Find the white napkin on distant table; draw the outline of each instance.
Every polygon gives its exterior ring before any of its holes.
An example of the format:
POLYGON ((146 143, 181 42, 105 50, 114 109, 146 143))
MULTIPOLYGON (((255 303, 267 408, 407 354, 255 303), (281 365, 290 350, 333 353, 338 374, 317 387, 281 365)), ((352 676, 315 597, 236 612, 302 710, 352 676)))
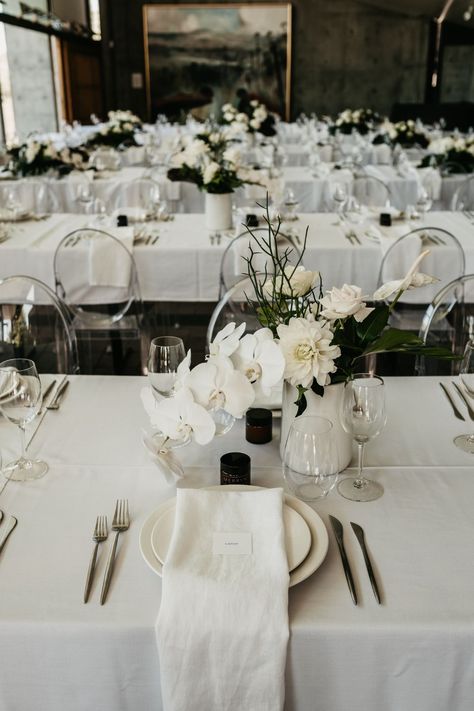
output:
POLYGON ((437 168, 429 167, 419 171, 421 178, 421 182, 428 195, 431 199, 436 201, 440 199, 442 184, 442 179, 439 171, 437 168))
MULTIPOLYGON (((91 286, 102 286, 124 288, 128 286, 130 280, 131 260, 124 249, 119 249, 119 245, 113 244, 105 237, 92 239, 89 244, 89 278, 91 286)), ((107 232, 120 241, 129 253, 132 253, 134 236, 133 227, 123 227, 112 229, 107 229, 107 232)))
POLYGON ((178 489, 174 529, 163 571, 162 598, 156 629, 161 671, 161 683, 164 711, 282 711, 284 701, 284 683, 288 627, 288 589, 289 577, 284 538, 282 489, 230 492, 225 487, 217 491, 178 489), (251 534, 251 553, 235 554, 212 553, 216 533, 236 534, 251 534))

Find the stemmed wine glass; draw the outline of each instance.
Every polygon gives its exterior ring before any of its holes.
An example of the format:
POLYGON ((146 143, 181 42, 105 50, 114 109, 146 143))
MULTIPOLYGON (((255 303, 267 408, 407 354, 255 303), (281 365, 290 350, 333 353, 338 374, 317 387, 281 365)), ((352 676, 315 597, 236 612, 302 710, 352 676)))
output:
POLYGON ((152 339, 150 346, 148 361, 148 377, 153 390, 155 394, 159 399, 172 396, 177 376, 177 369, 179 365, 184 359, 186 355, 184 344, 181 338, 173 336, 163 336, 152 339))
MULTIPOLYGON (((460 367, 460 379, 462 384, 467 392, 467 397, 474 397, 474 340, 470 338, 466 345, 460 367)), ((454 442, 457 447, 468 453, 474 454, 474 432, 471 434, 463 434, 454 438, 454 442)))
POLYGON ((334 439, 332 422, 325 418, 317 416, 303 416, 295 419, 290 427, 283 455, 283 476, 291 491, 299 498, 305 501, 313 501, 327 496, 337 483, 339 469, 338 464, 338 457, 334 439))
POLYGON ((39 413, 42 403, 41 383, 34 362, 29 359, 17 358, 19 359, 10 359, 0 363, 0 408, 7 419, 20 428, 21 436, 21 455, 19 459, 4 466, 3 472, 7 479, 18 481, 25 481, 40 478, 48 471, 48 466, 44 461, 28 459, 26 455, 25 438, 25 428, 39 413))
POLYGON ((344 220, 343 215, 343 211, 345 204, 347 200, 347 193, 343 184, 341 183, 336 183, 334 187, 333 198, 336 208, 336 213, 339 219, 339 223, 343 224, 344 220))
POLYGON ((363 460, 365 444, 380 433, 386 422, 384 382, 381 377, 370 373, 358 373, 350 380, 345 383, 341 412, 341 422, 344 430, 352 435, 358 447, 358 474, 355 478, 349 477, 342 480, 337 487, 340 494, 346 498, 355 501, 372 501, 382 496, 383 488, 379 483, 368 479, 363 474, 363 460))

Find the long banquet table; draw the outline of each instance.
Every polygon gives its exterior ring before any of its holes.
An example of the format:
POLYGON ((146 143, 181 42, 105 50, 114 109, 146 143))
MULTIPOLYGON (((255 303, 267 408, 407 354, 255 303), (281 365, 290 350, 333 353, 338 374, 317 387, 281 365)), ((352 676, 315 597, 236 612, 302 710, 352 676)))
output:
MULTIPOLYGON (((140 529, 151 512, 176 492, 162 478, 141 444, 141 430, 147 421, 138 396, 145 378, 74 376, 60 410, 48 413, 31 446, 31 455, 47 459, 51 469, 43 479, 25 484, 9 482, 0 495, 0 508, 17 516, 19 521, 0 558, 0 710, 5 711, 118 711, 148 711, 162 708, 154 626, 160 603, 161 581, 144 563, 138 545, 140 529), (97 514, 112 514, 116 498, 128 497, 132 518, 130 530, 121 537, 116 570, 107 603, 101 607, 98 600, 106 556, 103 550, 89 604, 82 603, 83 586, 92 548, 92 531, 97 514)), ((326 560, 312 576, 289 591, 290 632, 286 676, 286 711, 381 711, 471 711, 474 682, 474 577, 473 458, 454 447, 453 436, 471 429, 473 423, 456 420, 435 378, 386 378, 388 421, 383 433, 367 447, 367 468, 386 488, 382 499, 366 504, 351 503, 334 492, 313 506, 327 526, 330 512, 343 521, 347 548, 360 598, 359 606, 352 605, 332 532, 326 560), (359 547, 350 529, 350 520, 363 525, 382 589, 383 605, 375 603, 359 547)), ((179 450, 187 475, 180 485, 194 487, 218 483, 219 456, 226 451, 246 451, 252 458, 252 484, 282 486, 277 427, 273 443, 261 446, 246 443, 241 421, 228 434, 202 449, 194 444, 179 450)), ((16 452, 17 434, 12 424, 0 420, 0 449, 7 460, 16 452)))
MULTIPOLYGON (((205 196, 193 183, 171 182, 162 171, 157 173, 149 168, 134 166, 126 166, 117 171, 105 171, 96 175, 90 184, 93 197, 102 200, 108 209, 118 206, 117 190, 122 186, 128 186, 133 180, 150 175, 160 184, 162 197, 169 200, 174 210, 178 212, 193 213, 204 212, 205 196)), ((349 193, 352 175, 349 171, 336 169, 333 164, 329 164, 330 173, 316 178, 308 166, 290 166, 282 168, 280 176, 270 183, 270 194, 283 193, 289 189, 293 190, 303 212, 320 212, 334 209, 331 197, 334 184, 341 181, 346 183, 349 193)), ((381 165, 372 168, 372 172, 389 186, 392 203, 399 210, 416 203, 420 185, 423 181, 424 169, 407 176, 399 174, 393 166, 381 165)), ((88 179, 77 172, 60 179, 48 179, 56 202, 55 210, 61 212, 81 212, 83 208, 78 195, 81 186, 88 179)), ((0 199, 11 193, 27 207, 34 203, 34 189, 30 178, 15 179, 4 179, 0 180, 0 199)), ((435 202, 436 209, 450 209, 454 192, 468 175, 443 176, 440 195, 435 202)), ((251 186, 243 186, 236 191, 235 202, 239 205, 247 205, 253 202, 254 191, 251 186)))
MULTIPOLYGON (((309 229, 304 263, 307 268, 321 271, 326 289, 346 283, 359 285, 368 295, 376 288, 380 265, 384 253, 395 240, 412 229, 423 226, 439 227, 447 230, 457 237, 466 254, 466 273, 474 273, 474 223, 464 213, 432 212, 422 221, 412 221, 411 227, 406 223, 394 222, 391 228, 379 228, 382 242, 378 243, 365 235, 363 229, 358 228, 361 244, 351 245, 346 236, 349 226, 340 226, 335 215, 329 213, 301 214, 297 221, 282 227, 282 231, 293 230, 302 240, 307 225, 309 229)), ((155 244, 137 244, 134 250, 142 296, 145 301, 214 302, 218 299, 220 265, 223 253, 234 232, 222 236, 219 243, 211 242, 203 215, 176 215, 173 221, 148 224, 160 236, 155 244)), ((83 215, 53 215, 46 220, 8 224, 10 238, 0 244, 0 278, 21 273, 39 278, 54 289, 53 255, 61 239, 70 232, 90 223, 90 217, 83 215)), ((88 251, 80 243, 70 248, 77 256, 77 269, 87 273, 88 251)), ((439 275, 448 247, 431 245, 432 253, 440 258, 440 268, 435 261, 433 273, 439 275)), ((426 301, 427 289, 420 290, 420 297, 426 301)), ((373 224, 378 225, 374 217, 373 224)))

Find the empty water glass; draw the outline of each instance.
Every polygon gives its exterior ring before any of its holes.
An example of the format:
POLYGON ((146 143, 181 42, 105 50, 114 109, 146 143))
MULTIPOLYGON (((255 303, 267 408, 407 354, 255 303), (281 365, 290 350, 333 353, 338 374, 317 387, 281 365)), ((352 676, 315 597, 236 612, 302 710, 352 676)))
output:
POLYGON ((151 385, 154 392, 159 398, 172 396, 177 377, 177 369, 186 356, 184 344, 181 338, 173 336, 164 336, 155 338, 151 341, 148 360, 148 377, 151 385))
POLYGON ((300 416, 295 419, 290 427, 283 455, 283 476, 290 490, 299 498, 305 501, 313 501, 326 497, 336 484, 338 479, 339 463, 333 432, 332 422, 325 418, 316 416, 300 416))

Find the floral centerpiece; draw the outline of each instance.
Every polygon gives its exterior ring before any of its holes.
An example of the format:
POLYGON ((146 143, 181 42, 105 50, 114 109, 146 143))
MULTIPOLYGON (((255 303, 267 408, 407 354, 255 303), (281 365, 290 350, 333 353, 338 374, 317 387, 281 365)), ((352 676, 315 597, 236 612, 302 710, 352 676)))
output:
POLYGON ((41 175, 47 173, 65 175, 76 169, 83 169, 87 167, 88 153, 81 147, 67 147, 57 148, 53 142, 47 139, 38 140, 31 136, 26 142, 8 149, 8 168, 14 175, 26 176, 41 175))
POLYGON ((431 141, 428 148, 428 154, 421 160, 420 167, 437 166, 445 173, 470 173, 474 172, 474 138, 450 137, 445 137, 431 141))
POLYGON ((370 109, 362 109, 352 110, 347 109, 341 112, 329 129, 332 134, 340 133, 345 134, 350 134, 356 132, 362 135, 366 135, 380 124, 382 120, 379 114, 370 109))
POLYGON ((87 141, 87 145, 91 147, 102 146, 109 146, 113 147, 138 145, 136 138, 136 134, 142 128, 142 123, 138 116, 129 111, 117 110, 108 112, 108 120, 99 126, 97 132, 92 135, 87 141))
POLYGON ((404 148, 409 148, 417 146, 425 149, 429 144, 429 139, 426 134, 415 121, 410 120, 393 123, 389 121, 384 121, 380 126, 376 135, 373 140, 374 145, 386 143, 393 146, 398 144, 404 148))
POLYGON ((361 370, 366 356, 389 352, 429 355, 453 359, 453 355, 445 349, 426 347, 416 334, 388 326, 390 314, 404 291, 436 282, 436 278, 419 272, 418 267, 428 251, 422 252, 412 264, 404 278, 386 283, 370 297, 364 296, 360 287, 346 284, 323 292, 321 274, 305 269, 301 262, 306 244, 306 234, 301 256, 292 264, 292 249, 282 252, 276 248, 280 225, 271 224, 267 209, 268 234, 265 238, 252 234, 257 247, 246 259, 248 276, 253 287, 253 294, 247 296, 255 309, 262 328, 253 333, 244 334, 245 324, 230 323, 214 338, 207 361, 190 369, 190 353, 179 368, 175 394, 170 398, 155 402, 150 390, 143 394, 145 406, 155 427, 166 439, 163 451, 177 442, 191 438, 201 445, 209 442, 216 432, 215 414, 224 411, 236 418, 241 418, 260 393, 266 394, 284 378, 294 389, 298 417, 305 411, 309 392, 326 399, 325 389, 332 384, 342 383, 361 370), (269 256, 271 266, 263 275, 254 267, 255 256, 263 251, 269 256))
POLYGON ((222 108, 222 116, 221 123, 228 126, 236 135, 248 133, 259 133, 265 136, 274 136, 276 133, 274 115, 268 111, 265 105, 256 100, 251 100, 248 104, 244 106, 239 110, 229 103, 225 104, 222 108))

